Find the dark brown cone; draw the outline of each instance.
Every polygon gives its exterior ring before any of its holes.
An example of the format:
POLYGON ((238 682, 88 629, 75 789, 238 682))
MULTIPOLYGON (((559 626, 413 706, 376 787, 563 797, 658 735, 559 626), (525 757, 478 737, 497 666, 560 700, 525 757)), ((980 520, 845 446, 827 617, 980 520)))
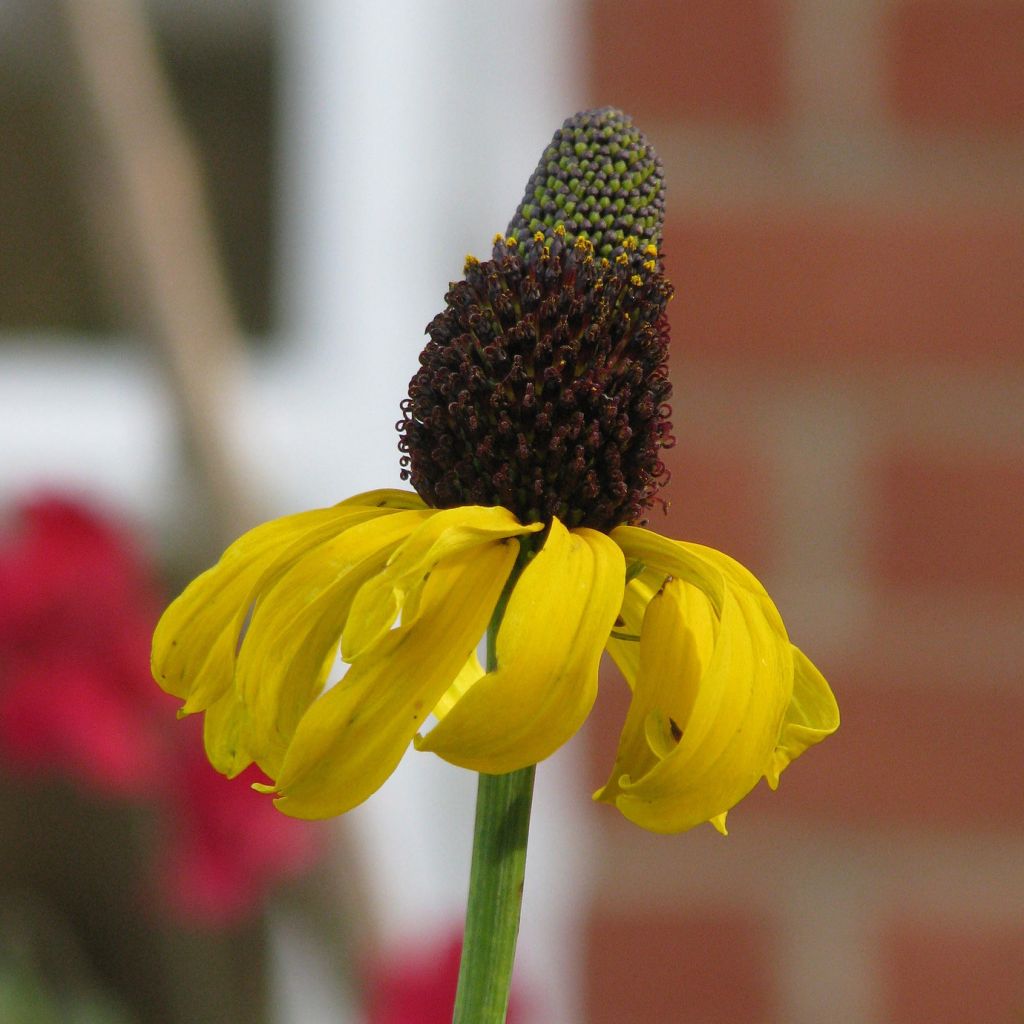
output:
POLYGON ((524 522, 559 519, 569 526, 589 526, 603 531, 639 519, 668 475, 659 453, 674 442, 669 421, 668 326, 665 310, 672 293, 653 245, 639 251, 635 238, 627 240, 623 254, 613 261, 596 257, 591 243, 582 237, 567 247, 561 228, 551 238, 496 239, 492 261, 467 260, 465 279, 453 285, 446 296, 446 308, 427 327, 428 338, 399 423, 403 475, 430 506, 443 508, 469 504, 506 506, 524 522))

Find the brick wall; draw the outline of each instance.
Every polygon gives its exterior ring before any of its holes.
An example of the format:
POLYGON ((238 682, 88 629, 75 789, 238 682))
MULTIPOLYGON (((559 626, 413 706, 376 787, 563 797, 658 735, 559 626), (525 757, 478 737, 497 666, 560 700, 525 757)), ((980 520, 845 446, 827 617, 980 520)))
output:
MULTIPOLYGON (((665 532, 717 545, 743 559, 770 586, 797 641, 814 656, 837 692, 844 718, 840 734, 793 765, 775 795, 762 787, 731 815, 728 839, 706 828, 673 839, 650 836, 596 807, 598 880, 588 919, 588 1024, 822 1024, 1011 1022, 1024 1019, 1024 199, 1024 3, 1019 0, 689 0, 591 0, 589 104, 619 104, 634 115, 663 155, 669 188, 666 246, 674 285, 675 450, 672 507, 665 532)), ((595 785, 605 781, 626 702, 621 682, 609 676, 587 736, 595 785)))

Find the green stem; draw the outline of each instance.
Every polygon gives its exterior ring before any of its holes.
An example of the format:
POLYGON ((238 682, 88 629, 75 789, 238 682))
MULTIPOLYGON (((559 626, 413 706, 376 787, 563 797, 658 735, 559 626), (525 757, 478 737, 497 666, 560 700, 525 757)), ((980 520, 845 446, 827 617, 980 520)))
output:
MULTIPOLYGON (((520 918, 535 767, 531 766, 504 775, 479 774, 475 826, 464 939, 453 1020, 453 1024, 505 1024, 520 918)), ((534 552, 533 545, 522 544, 519 558, 495 610, 487 632, 486 666, 489 672, 496 667, 496 636, 515 582, 534 552)))

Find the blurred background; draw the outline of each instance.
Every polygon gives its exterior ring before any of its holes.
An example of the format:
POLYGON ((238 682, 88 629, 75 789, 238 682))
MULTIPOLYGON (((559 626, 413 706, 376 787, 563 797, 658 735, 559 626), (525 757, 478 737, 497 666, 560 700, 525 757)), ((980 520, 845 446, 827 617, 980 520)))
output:
POLYGON ((144 677, 148 629, 161 604, 232 537, 260 519, 398 482, 394 421, 428 323, 467 253, 486 254, 556 126, 576 109, 611 104, 630 112, 663 157, 668 188, 667 257, 673 284, 674 427, 670 513, 657 530, 724 549, 755 570, 776 599, 794 639, 821 667, 841 702, 841 732, 794 764, 775 795, 762 786, 729 816, 730 835, 649 836, 588 799, 610 769, 626 688, 609 670, 595 714, 576 741, 540 769, 520 958, 518 1020, 561 1024, 1010 1022, 1024 1019, 1024 229, 1024 4, 1019 0, 580 0, 524 4, 73 0, 10 0, 0 5, 0 778, 0 1020, 343 1022, 403 1024, 441 1020, 468 872, 473 778, 414 755, 375 798, 340 821, 282 833, 244 785, 191 777, 195 737, 144 677))

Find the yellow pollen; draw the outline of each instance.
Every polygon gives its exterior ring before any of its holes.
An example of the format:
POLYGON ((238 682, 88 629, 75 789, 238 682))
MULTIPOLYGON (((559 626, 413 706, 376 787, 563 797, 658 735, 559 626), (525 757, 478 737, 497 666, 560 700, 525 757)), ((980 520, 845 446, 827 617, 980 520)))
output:
POLYGON ((644 262, 643 264, 643 268, 653 273, 656 269, 656 264, 655 260, 651 259, 644 262))
POLYGON ((479 265, 479 259, 472 254, 467 254, 464 263, 464 272, 468 272, 470 269, 479 265))
POLYGON ((538 244, 542 243, 544 240, 544 235, 542 231, 539 230, 535 232, 533 238, 534 242, 538 244))
POLYGON ((620 265, 625 265, 629 262, 628 257, 625 253, 620 253, 615 257, 615 262, 620 265))
POLYGON ((506 239, 506 244, 511 248, 518 247, 518 239, 513 236, 508 236, 506 239))
POLYGON ((563 223, 559 222, 554 229, 554 234, 560 238, 564 238, 565 234, 565 229, 563 223))
POLYGON ((623 248, 629 251, 632 251, 636 249, 638 245, 637 239, 633 236, 629 236, 623 240, 623 248))
POLYGON ((630 279, 630 282, 633 286, 638 287, 642 286, 643 282, 641 276, 637 274, 633 274, 630 279))
POLYGON ((504 237, 502 233, 498 233, 493 236, 492 241, 492 245, 504 241, 504 237))
POLYGON ((599 264, 602 269, 606 269, 610 267, 610 262, 606 257, 602 257, 599 264))
POLYGON ((644 252, 645 254, 654 257, 658 256, 658 251, 655 245, 649 244, 645 247, 644 252))

